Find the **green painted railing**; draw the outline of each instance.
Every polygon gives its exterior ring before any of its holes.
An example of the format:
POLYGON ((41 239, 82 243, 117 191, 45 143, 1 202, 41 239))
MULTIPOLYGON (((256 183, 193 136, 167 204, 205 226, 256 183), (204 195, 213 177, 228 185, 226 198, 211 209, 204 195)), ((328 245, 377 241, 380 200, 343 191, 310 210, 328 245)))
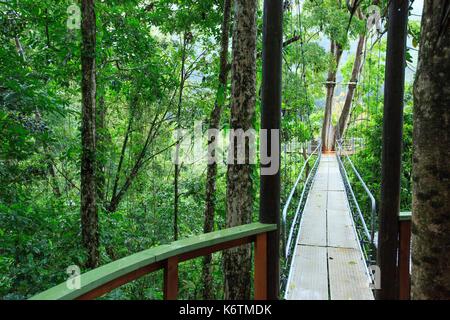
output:
POLYGON ((80 284, 79 289, 70 289, 66 282, 60 284, 32 297, 31 300, 60 300, 83 299, 93 299, 142 276, 160 269, 164 269, 164 299, 176 299, 178 291, 178 263, 215 252, 245 244, 255 242, 255 299, 265 299, 267 290, 266 283, 267 274, 266 270, 267 258, 267 232, 275 231, 277 226, 273 224, 252 223, 192 237, 173 242, 173 243, 152 248, 136 253, 87 272, 79 276, 80 284))
POLYGON ((399 215, 399 221, 410 221, 412 217, 412 212, 400 212, 399 215))

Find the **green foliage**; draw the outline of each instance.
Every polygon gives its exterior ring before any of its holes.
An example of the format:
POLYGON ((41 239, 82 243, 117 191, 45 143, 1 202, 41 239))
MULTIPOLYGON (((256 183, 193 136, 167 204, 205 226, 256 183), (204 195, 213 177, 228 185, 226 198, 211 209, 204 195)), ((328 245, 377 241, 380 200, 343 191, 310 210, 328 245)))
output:
POLYGON ((353 38, 363 32, 365 22, 354 16, 350 20, 351 14, 345 4, 339 1, 331 0, 319 0, 317 1, 305 1, 304 8, 306 12, 305 23, 308 27, 315 27, 328 38, 334 40, 344 48, 349 47, 349 35, 353 38))
POLYGON ((412 44, 414 48, 417 48, 420 42, 420 22, 418 21, 413 20, 408 22, 408 35, 412 37, 412 44))
MULTIPOLYGON (((362 138, 363 147, 351 158, 367 185, 374 195, 378 204, 380 203, 382 140, 383 106, 382 86, 383 84, 385 42, 376 44, 371 52, 367 53, 365 68, 362 79, 359 85, 353 108, 350 126, 346 134, 346 138, 362 138)), ((402 157, 401 194, 401 202, 400 207, 401 211, 410 211, 412 203, 412 183, 411 179, 412 159, 412 103, 412 84, 408 84, 406 89, 405 96, 402 157)), ((370 201, 351 169, 347 168, 356 194, 363 211, 366 215, 366 219, 369 219, 370 207, 370 201)), ((345 73, 348 78, 348 67, 345 73)))
MULTIPOLYGON (((103 179, 103 195, 98 198, 101 264, 106 263, 150 247, 170 242, 173 238, 173 183, 174 167, 171 156, 175 127, 190 129, 197 120, 206 128, 215 101, 225 106, 219 128, 229 129, 231 84, 226 88, 218 86, 220 35, 223 2, 215 0, 160 0, 156 1, 112 0, 96 1, 97 33, 97 175, 103 179), (141 155, 144 160, 114 211, 108 209, 114 195, 114 185, 121 191, 141 155), (183 53, 185 57, 184 89, 180 99, 181 74, 183 53), (182 114, 177 124, 176 115, 179 102, 182 114)), ((67 266, 79 265, 84 272, 86 257, 81 245, 80 216, 81 101, 80 30, 67 30, 67 8, 74 1, 28 0, 0 1, 0 188, 0 298, 5 299, 24 299, 65 280, 67 266)), ((284 38, 296 40, 283 48, 282 147, 281 177, 282 181, 282 201, 286 198, 305 160, 302 152, 306 142, 319 136, 323 117, 324 84, 331 60, 328 48, 330 38, 347 50, 364 28, 365 21, 351 15, 343 0, 306 0, 300 12, 293 2, 284 15, 284 38)), ((382 93, 385 43, 381 42, 367 53, 366 65, 357 90, 348 136, 363 137, 366 147, 353 157, 356 165, 379 200, 381 149, 382 93)), ((184 163, 180 170, 179 231, 182 238, 203 232, 205 181, 205 162, 192 165, 184 163)), ((158 271, 114 290, 102 299, 162 299, 162 273, 158 271)), ((409 210, 411 205, 412 94, 409 86, 406 96, 401 210, 409 210)), ((201 258, 180 265, 180 298, 201 299, 201 258)), ((226 219, 226 166, 219 163, 216 184, 215 229, 224 228, 226 219)), ((223 298, 222 255, 218 253, 213 255, 213 287, 217 298, 223 298)), ((262 11, 259 7, 257 20, 258 32, 257 89, 261 89, 262 11)), ((259 172, 256 165, 252 173, 255 219, 259 208, 259 172)), ((413 47, 419 42, 419 24, 410 22, 409 32, 413 37, 413 47)), ((260 128, 261 101, 258 93, 253 127, 260 128)), ((346 82, 350 77, 353 58, 339 70, 346 82)), ((364 196, 363 190, 357 187, 358 198, 364 196)), ((364 0, 361 7, 366 8, 372 1, 364 0)))
MULTIPOLYGON (((181 38, 185 32, 190 38, 187 51, 188 88, 184 91, 183 122, 186 127, 192 126, 195 120, 204 120, 212 108, 217 84, 217 63, 218 51, 213 49, 220 32, 220 10, 210 10, 211 5, 218 5, 213 1, 178 2, 164 1, 143 7, 139 0, 96 2, 97 28, 97 108, 104 100, 105 123, 97 130, 104 143, 97 146, 97 159, 105 168, 105 197, 99 204, 101 264, 172 240, 172 173, 171 149, 158 153, 173 142, 175 101, 180 77, 181 38), (117 175, 120 188, 140 154, 155 115, 163 120, 146 154, 152 158, 139 173, 115 212, 107 213, 105 208, 112 196, 112 188, 117 175), (130 124, 130 131, 123 158, 122 170, 118 171, 118 165, 127 129, 130 124)), ((78 264, 84 271, 85 255, 81 246, 79 194, 80 124, 80 30, 68 30, 66 24, 68 2, 30 1, 0 3, 1 44, 0 49, 0 191, 0 296, 6 299, 25 298, 67 279, 66 267, 78 264), (17 43, 23 48, 23 57, 17 43)), ((180 231, 182 237, 201 233, 203 221, 204 170, 183 165, 181 174, 180 231)), ((114 291, 108 298, 162 298, 161 280, 156 273, 114 291)), ((196 272, 184 272, 186 282, 181 284, 181 293, 187 297, 198 297, 199 291, 192 291, 192 283, 199 283, 201 269, 198 262, 186 263, 187 271, 195 268, 196 272)), ((216 222, 220 228, 224 221, 224 169, 219 167, 216 222)), ((217 282, 221 282, 221 276, 216 269, 217 282)))

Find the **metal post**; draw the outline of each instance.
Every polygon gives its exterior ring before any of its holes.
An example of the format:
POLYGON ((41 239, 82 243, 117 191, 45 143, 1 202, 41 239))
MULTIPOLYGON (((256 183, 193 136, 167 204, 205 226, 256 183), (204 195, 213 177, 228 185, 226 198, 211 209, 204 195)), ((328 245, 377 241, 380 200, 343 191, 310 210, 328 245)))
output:
POLYGON ((377 299, 398 299, 398 286, 397 257, 399 228, 398 219, 400 207, 400 182, 402 143, 403 108, 405 73, 405 57, 409 0, 392 0, 389 5, 387 48, 385 74, 384 105, 383 130, 382 163, 381 196, 379 216, 378 264, 381 274, 381 289, 377 291, 377 299))
MULTIPOLYGON (((264 5, 263 28, 263 46, 262 57, 263 61, 262 76, 262 103, 261 128, 269 130, 267 150, 271 151, 271 140, 270 129, 280 129, 281 108, 282 70, 282 46, 283 36, 282 32, 283 0, 265 0, 264 5)), ((260 221, 263 223, 275 223, 280 225, 280 175, 279 171, 273 175, 261 175, 260 180, 260 221)), ((280 245, 279 226, 276 231, 268 233, 267 244, 267 251, 268 255, 267 264, 267 299, 279 299, 279 293, 280 278, 279 273, 279 255, 280 245)), ((278 162, 281 150, 278 150, 278 162)))

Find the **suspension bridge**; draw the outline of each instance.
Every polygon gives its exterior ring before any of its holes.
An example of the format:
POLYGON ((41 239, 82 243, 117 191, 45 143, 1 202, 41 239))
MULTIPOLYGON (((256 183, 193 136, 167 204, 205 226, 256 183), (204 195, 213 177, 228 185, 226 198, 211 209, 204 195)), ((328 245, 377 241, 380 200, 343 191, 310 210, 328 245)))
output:
MULTIPOLYGON (((285 256, 289 272, 284 295, 285 299, 305 300, 356 299, 370 300, 374 298, 371 288, 373 281, 367 265, 363 248, 366 244, 361 241, 357 230, 357 226, 354 222, 344 182, 347 176, 342 176, 338 160, 339 154, 333 153, 323 154, 319 153, 312 174, 308 176, 304 189, 310 185, 309 191, 303 209, 301 207, 305 191, 303 191, 296 211, 291 223, 291 227, 286 243, 285 256)), ((298 181, 294 186, 283 210, 283 221, 286 225, 287 216, 293 195, 297 187, 298 181)), ((366 228, 368 239, 372 238, 362 217, 361 224, 366 228)), ((301 180, 303 172, 303 167, 297 180, 301 180)))

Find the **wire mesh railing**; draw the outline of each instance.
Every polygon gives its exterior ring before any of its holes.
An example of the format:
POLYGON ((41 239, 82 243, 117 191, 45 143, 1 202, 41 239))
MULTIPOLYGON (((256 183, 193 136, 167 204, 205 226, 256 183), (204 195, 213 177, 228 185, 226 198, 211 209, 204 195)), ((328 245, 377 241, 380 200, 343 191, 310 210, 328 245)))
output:
POLYGON ((364 257, 368 266, 373 264, 375 260, 376 244, 375 236, 376 218, 376 200, 364 181, 348 155, 344 150, 342 145, 342 141, 336 141, 336 156, 338 161, 339 167, 351 209, 362 251, 363 251, 364 257), (355 194, 354 190, 350 181, 348 172, 345 166, 345 162, 349 165, 353 173, 357 178, 367 196, 368 196, 370 203, 370 212, 365 214, 370 218, 370 224, 368 228, 365 217, 360 205, 355 194))

